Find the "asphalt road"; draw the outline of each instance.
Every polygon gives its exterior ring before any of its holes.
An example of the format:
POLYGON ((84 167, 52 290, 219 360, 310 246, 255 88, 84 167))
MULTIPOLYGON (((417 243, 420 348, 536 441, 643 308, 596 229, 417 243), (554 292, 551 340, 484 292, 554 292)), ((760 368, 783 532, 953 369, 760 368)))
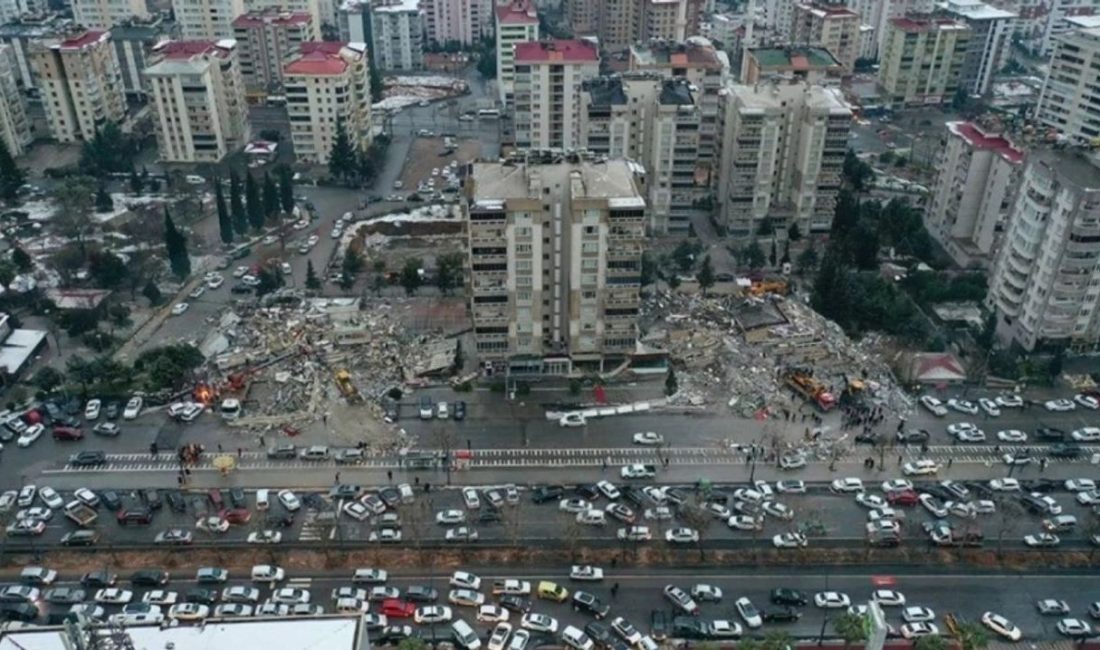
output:
MULTIPOLYGON (((810 595, 827 589, 844 593, 857 605, 869 599, 877 581, 887 580, 906 597, 907 605, 933 608, 939 626, 947 612, 966 619, 977 619, 985 610, 1001 613, 1022 629, 1025 641, 1058 638, 1055 626, 1060 617, 1039 616, 1034 602, 1043 598, 1066 599, 1073 615, 1088 620, 1087 607, 1100 598, 1100 587, 1092 576, 1056 574, 1028 574, 995 576, 978 573, 897 574, 889 569, 877 573, 873 570, 828 572, 812 571, 730 571, 719 568, 687 572, 674 569, 608 570, 604 582, 580 583, 568 581, 566 568, 526 568, 514 571, 485 567, 469 567, 482 578, 486 602, 493 602, 488 583, 497 578, 517 578, 531 581, 554 580, 571 591, 583 588, 611 606, 609 617, 624 616, 645 634, 649 632, 652 613, 659 610, 671 618, 675 614, 660 592, 670 584, 686 589, 703 582, 723 589, 722 602, 700 604, 700 619, 738 619, 732 601, 744 595, 759 608, 768 608, 771 589, 778 587, 796 588, 810 595), (612 584, 620 585, 616 596, 611 595, 612 584)), ((779 628, 797 638, 836 637, 831 623, 841 610, 820 610, 812 605, 802 608, 802 618, 793 624, 768 624, 752 633, 759 636, 779 628)), ((289 586, 310 590, 311 602, 331 607, 331 590, 350 585, 351 568, 342 571, 299 576, 292 573, 276 587, 289 586)), ((387 584, 403 591, 412 584, 437 588, 443 601, 447 597, 450 568, 424 567, 414 573, 392 573, 387 584)), ((594 619, 572 610, 568 603, 532 600, 532 611, 557 618, 560 629, 569 624, 582 626, 594 619)), ((485 639, 493 625, 476 621, 473 608, 453 606, 454 616, 466 619, 485 639)), ((218 587, 239 585, 259 587, 262 601, 270 595, 271 585, 251 583, 243 572, 231 572, 229 581, 218 587)), ((164 588, 178 593, 181 598, 196 584, 190 575, 180 573, 164 588)), ((887 623, 896 627, 902 623, 899 608, 886 608, 887 623)), ((389 621, 413 625, 424 635, 433 634, 429 626, 416 626, 411 619, 389 621)), ((54 586, 77 586, 78 576, 65 576, 54 586)), ((42 604, 43 614, 64 612, 68 607, 42 604)), ((133 601, 140 601, 147 588, 135 588, 133 601)), ((119 586, 130 588, 125 570, 119 577, 119 586)), ((121 610, 121 606, 105 606, 107 615, 121 610)), ((438 625, 434 634, 446 634, 445 626, 438 625)))

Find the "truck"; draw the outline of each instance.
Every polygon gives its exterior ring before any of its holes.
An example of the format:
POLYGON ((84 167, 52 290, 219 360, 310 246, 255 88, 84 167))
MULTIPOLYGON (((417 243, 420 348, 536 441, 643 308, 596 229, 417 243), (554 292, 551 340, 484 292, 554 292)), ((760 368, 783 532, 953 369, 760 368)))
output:
POLYGON ((97 511, 77 499, 68 503, 64 508, 64 512, 65 516, 81 527, 90 527, 97 519, 97 511))
POLYGON ((832 410, 837 404, 836 398, 827 388, 824 384, 814 378, 808 373, 802 370, 791 370, 786 377, 786 384, 805 399, 813 403, 821 410, 826 412, 832 410))

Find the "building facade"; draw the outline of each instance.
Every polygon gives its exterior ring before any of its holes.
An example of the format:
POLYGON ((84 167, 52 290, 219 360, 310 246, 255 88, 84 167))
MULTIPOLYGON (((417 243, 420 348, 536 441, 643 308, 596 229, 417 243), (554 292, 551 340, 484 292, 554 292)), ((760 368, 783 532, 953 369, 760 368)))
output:
POLYGON ((589 0, 565 0, 563 7, 565 18, 576 36, 598 36, 599 31, 600 3, 589 0))
POLYGON ((249 134, 244 86, 236 41, 223 39, 218 41, 169 41, 156 47, 151 56, 152 64, 143 72, 150 89, 151 105, 156 115, 156 131, 160 160, 168 162, 216 162, 245 145, 249 134))
POLYGON ((838 85, 845 71, 842 65, 827 49, 818 47, 783 46, 763 48, 748 48, 743 52, 740 84, 752 85, 769 78, 781 77, 794 81, 802 81, 819 85, 838 85))
POLYGON ((1028 152, 1028 159, 1011 213, 1005 238, 991 278, 988 304, 996 310, 997 335, 1005 344, 1016 343, 1029 352, 1044 344, 1065 345, 1092 351, 1100 340, 1100 174, 1095 159, 1066 152, 1039 149, 1028 152))
POLYGON ((210 40, 234 38, 233 21, 246 11, 244 0, 172 0, 172 6, 175 19, 179 26, 181 38, 188 40, 210 40))
POLYGON ((883 52, 878 79, 884 90, 884 100, 896 107, 926 104, 938 105, 952 100, 959 86, 971 34, 971 29, 964 24, 949 18, 927 16, 895 18, 888 21, 884 39, 883 52))
POLYGON ((492 0, 421 0, 426 38, 430 41, 440 45, 457 42, 467 46, 475 44, 482 38, 493 34, 494 24, 494 4, 492 0))
POLYGON ((15 21, 0 25, 0 44, 10 46, 8 61, 14 64, 17 82, 25 93, 32 97, 37 97, 38 92, 37 80, 34 68, 31 64, 30 52, 34 44, 45 41, 63 40, 69 35, 83 31, 75 27, 71 19, 62 18, 56 14, 47 15, 24 16, 15 21))
POLYGON ((859 14, 862 24, 871 27, 874 41, 873 52, 870 58, 881 59, 882 39, 886 31, 887 23, 890 19, 901 17, 912 14, 928 14, 935 10, 934 0, 847 0, 847 6, 859 14))
POLYGON ((468 220, 471 308, 478 356, 495 370, 515 374, 567 374, 576 369, 598 370, 628 357, 636 350, 642 253, 645 243, 646 202, 637 174, 641 168, 625 160, 598 161, 549 159, 505 163, 473 163, 467 186, 466 216, 468 220))
POLYGON ((343 126, 349 141, 356 150, 363 151, 370 145, 372 137, 371 109, 367 47, 365 43, 316 42, 303 44, 300 54, 294 57, 285 64, 283 73, 292 138, 297 159, 318 164, 327 164, 339 123, 343 126))
POLYGON ((721 161, 718 182, 718 201, 722 222, 731 236, 751 236, 758 232, 761 221, 768 218, 778 236, 784 236, 792 223, 803 233, 826 233, 831 228, 850 128, 852 113, 839 88, 830 88, 802 83, 789 84, 731 85, 724 92, 721 161))
POLYGON ((959 86, 972 95, 984 95, 991 89, 993 77, 1006 65, 1012 30, 1017 14, 994 7, 979 0, 948 0, 937 5, 942 12, 968 26, 971 32, 961 70, 959 86))
POLYGON ((25 99, 18 86, 16 68, 7 64, 12 54, 10 45, 0 44, 0 61, 5 64, 0 66, 0 137, 13 157, 24 155, 32 140, 31 126, 27 116, 25 99))
POLYGON ((1039 122, 1074 142, 1083 144, 1095 142, 1100 136, 1100 112, 1095 107, 1100 105, 1100 72, 1097 68, 1100 64, 1100 26, 1075 30, 1061 35, 1056 39, 1048 73, 1035 112, 1036 118, 1039 122))
POLYGON ((288 13, 274 8, 241 15, 233 21, 234 32, 240 49, 240 66, 248 92, 260 94, 277 90, 282 83, 282 66, 284 61, 297 52, 303 43, 318 40, 317 29, 310 14, 304 12, 288 13))
POLYGON ((521 148, 572 150, 580 146, 580 93, 583 81, 599 76, 599 57, 597 48, 592 42, 580 40, 553 40, 521 43, 514 45, 515 79, 514 90, 516 147, 521 148))
POLYGON ((148 11, 145 0, 72 0, 71 5, 74 21, 79 25, 90 28, 110 29, 115 25, 136 18, 140 20, 148 17, 148 11))
POLYGON ((118 64, 110 44, 110 32, 102 30, 88 30, 63 40, 43 41, 32 43, 30 55, 39 85, 41 99, 52 136, 59 142, 89 141, 108 121, 122 125, 125 117, 125 98, 118 64))
POLYGON ((686 39, 689 32, 689 0, 645 0, 644 27, 643 33, 647 39, 665 40, 677 42, 682 42, 686 39))
POLYGON ((151 55, 158 46, 179 36, 175 25, 160 15, 155 15, 143 20, 133 19, 116 25, 111 31, 111 43, 118 61, 124 90, 128 99, 143 101, 149 92, 148 84, 142 72, 147 67, 151 55))
POLYGON ((968 122, 947 122, 947 133, 936 162, 938 173, 925 219, 925 227, 960 267, 990 268, 1000 241, 1000 231, 1005 224, 1023 166, 1024 153, 1008 139, 990 127, 968 122))
POLYGON ((508 107, 513 106, 513 97, 515 77, 514 48, 516 44, 537 41, 539 37, 539 20, 534 4, 531 0, 512 0, 507 3, 499 5, 495 8, 496 40, 495 48, 497 68, 497 84, 501 106, 508 107))
POLYGON ((376 67, 385 70, 418 70, 423 68, 423 23, 422 14, 417 0, 385 0, 380 4, 374 5, 371 10, 373 45, 371 49, 376 67))
POLYGON ((819 47, 828 50, 841 63, 846 73, 851 73, 854 68, 855 60, 859 57, 861 20, 859 14, 843 5, 833 4, 822 1, 795 4, 792 17, 790 40, 793 45, 819 47))

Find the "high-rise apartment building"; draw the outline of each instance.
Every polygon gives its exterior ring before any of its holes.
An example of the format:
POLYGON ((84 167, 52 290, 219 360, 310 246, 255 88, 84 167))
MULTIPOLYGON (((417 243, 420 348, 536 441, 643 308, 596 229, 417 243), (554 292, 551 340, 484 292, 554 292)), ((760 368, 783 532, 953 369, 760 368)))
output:
POLYGON ((644 27, 643 34, 648 39, 667 40, 677 42, 683 42, 688 34, 689 8, 690 0, 645 0, 644 27))
POLYGON ((316 40, 317 32, 311 14, 303 12, 289 13, 273 8, 241 15, 233 21, 234 32, 240 51, 240 64, 245 83, 250 92, 265 93, 275 89, 282 84, 282 66, 285 59, 298 52, 302 43, 316 40))
POLYGON ((143 100, 149 92, 148 84, 143 73, 155 49, 162 44, 177 37, 178 33, 176 26, 161 15, 154 15, 144 19, 132 19, 116 25, 111 30, 111 44, 114 49, 122 77, 123 87, 128 98, 143 100))
POLYGON ((1082 26, 1096 26, 1079 24, 1076 20, 1094 18, 1100 15, 1100 0, 1044 0, 1025 2, 1018 10, 1020 17, 1017 22, 1017 29, 1023 46, 1032 49, 1036 56, 1045 58, 1051 55, 1058 37, 1082 26))
POLYGON ((156 133, 160 160, 168 162, 218 162, 228 154, 243 147, 248 138, 247 108, 237 45, 231 38, 215 41, 170 41, 159 45, 150 56, 152 64, 143 71, 150 88, 151 105, 156 117, 156 133))
POLYGON ((496 56, 497 82, 500 104, 505 107, 512 107, 515 77, 514 46, 519 43, 537 41, 539 37, 539 21, 536 9, 532 0, 512 0, 495 8, 496 36, 495 52, 496 56))
POLYGON ((90 28, 109 29, 116 24, 128 21, 133 18, 143 19, 149 16, 145 0, 72 0, 71 5, 74 21, 79 25, 90 28))
POLYGON ((984 95, 990 90, 994 75, 1006 65, 1013 25, 1016 18, 1016 13, 996 8, 979 0, 948 0, 937 5, 941 12, 968 26, 971 30, 960 74, 959 86, 972 95, 984 95))
POLYGON ((884 90, 884 100, 896 107, 929 104, 941 104, 952 100, 959 86, 972 32, 966 25, 950 18, 926 16, 922 17, 912 16, 888 20, 878 78, 884 90))
POLYGON ((925 227, 960 267, 989 267, 993 261, 1000 235, 1013 200, 1024 160, 1024 153, 994 127, 968 122, 948 122, 946 136, 936 161, 937 177, 925 217, 925 227))
POLYGON ((122 123, 125 116, 125 99, 118 64, 110 45, 110 32, 102 30, 88 30, 65 39, 34 42, 31 47, 30 61, 35 70, 44 109, 52 136, 60 142, 88 141, 108 122, 122 123))
POLYGON ((16 20, 25 15, 38 13, 45 9, 46 3, 39 0, 0 0, 0 24, 6 24, 16 20))
POLYGON ((180 37, 189 40, 210 40, 234 38, 233 20, 245 12, 245 0, 172 0, 173 13, 180 28, 180 37))
POLYGON ((760 222, 767 218, 781 237, 794 222, 802 233, 826 233, 832 223, 851 123, 852 112, 838 88, 794 83, 790 84, 730 85, 724 93, 723 133, 718 191, 722 222, 731 235, 748 236, 758 232, 760 222))
POLYGON ((781 77, 794 81, 802 81, 819 85, 838 85, 845 71, 839 61, 826 48, 797 46, 748 48, 743 52, 740 84, 751 85, 770 78, 781 77))
POLYGON ((30 52, 38 42, 63 40, 70 34, 80 34, 83 30, 76 28, 71 20, 53 13, 42 15, 25 15, 15 21, 0 25, 0 44, 11 46, 9 61, 15 68, 17 82, 28 96, 34 97, 38 95, 38 82, 34 67, 32 66, 30 52))
POLYGON ((601 77, 585 82, 581 96, 582 146, 595 154, 638 161, 646 168, 649 212, 648 229, 655 234, 685 233, 690 229, 689 221, 695 202, 709 190, 709 167, 698 160, 699 127, 701 120, 698 89, 685 79, 664 77, 651 73, 628 73, 621 76, 601 77))
POLYGON ((467 202, 464 208, 468 220, 471 308, 478 356, 495 370, 514 374, 566 374, 575 368, 596 371, 627 358, 636 350, 642 253, 644 249, 647 205, 638 175, 642 168, 626 160, 596 161, 547 159, 473 164, 467 180, 467 202))
POLYGON ((423 68, 423 19, 418 0, 382 0, 381 4, 375 4, 371 10, 371 21, 373 41, 371 52, 376 66, 384 70, 415 70, 423 68))
POLYGON ((1016 343, 1029 352, 1042 344, 1066 345, 1085 350, 1094 350, 1100 340, 1100 171, 1094 158, 1061 151, 1039 149, 1030 151, 991 280, 987 303, 996 310, 997 335, 1004 343, 1016 343))
POLYGON ((426 38, 430 41, 441 45, 450 42, 457 42, 466 45, 474 44, 483 37, 492 35, 494 27, 494 4, 492 0, 421 0, 426 38))
POLYGON ((887 22, 891 19, 913 14, 927 14, 935 11, 934 0, 847 0, 847 6, 859 14, 862 24, 871 27, 874 41, 874 52, 870 58, 881 58, 882 44, 882 38, 886 31, 887 22))
POLYGON ((580 147, 580 93, 583 82, 599 75, 599 57, 597 48, 592 42, 580 40, 552 40, 521 43, 514 45, 515 81, 514 85, 515 125, 516 146, 520 148, 549 149, 573 149, 580 147))
POLYGON ((303 44, 301 53, 286 63, 284 69, 284 81, 291 132, 295 152, 299 159, 318 164, 327 163, 339 125, 343 127, 349 141, 355 149, 363 151, 370 145, 372 137, 371 109, 367 47, 365 43, 316 42, 303 44))
POLYGON ((619 52, 638 42, 643 40, 644 28, 642 22, 644 18, 643 0, 601 0, 597 3, 598 9, 598 37, 602 48, 609 52, 619 52))
POLYGON ((1056 37, 1054 50, 1035 114, 1037 120, 1073 141, 1080 143, 1091 143, 1100 137, 1100 118, 1096 106, 1100 106, 1100 42, 1100 27, 1078 29, 1056 37))
POLYGON ((856 12, 842 5, 818 0, 796 4, 793 10, 790 38, 791 44, 826 48, 841 64, 847 73, 851 73, 859 53, 861 18, 856 12))
POLYGON ((703 0, 599 0, 593 3, 592 10, 596 16, 596 31, 602 49, 611 52, 620 52, 637 43, 643 43, 653 40, 672 40, 681 42, 700 33, 700 20, 703 4, 703 0))
MULTIPOLYGON (((268 12, 295 13, 308 13, 311 17, 311 23, 315 31, 313 37, 309 40, 321 40, 321 26, 325 20, 332 22, 333 18, 322 12, 320 0, 245 0, 245 8, 247 13, 268 12)), ((335 10, 327 0, 326 3, 326 11, 330 11, 334 14, 335 10)))
POLYGON ((13 157, 23 155, 32 140, 32 133, 26 110, 25 99, 18 87, 16 71, 14 67, 7 64, 12 53, 9 45, 0 44, 0 77, 0 137, 13 157))
POLYGON ((563 9, 566 20, 577 37, 590 36, 598 36, 599 28, 599 11, 601 3, 590 0, 564 0, 563 9))

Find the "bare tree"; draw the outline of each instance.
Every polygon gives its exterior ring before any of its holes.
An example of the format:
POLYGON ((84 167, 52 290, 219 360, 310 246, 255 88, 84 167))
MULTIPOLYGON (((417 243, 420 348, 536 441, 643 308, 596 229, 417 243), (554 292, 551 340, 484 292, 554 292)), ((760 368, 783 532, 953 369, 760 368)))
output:
POLYGON ((1015 499, 1009 498, 1004 498, 998 505, 1000 516, 1000 525, 998 530, 997 553, 998 559, 1003 559, 1003 548, 1005 537, 1011 527, 1021 519, 1024 514, 1022 506, 1015 499))
POLYGON ((451 485, 451 473, 454 463, 453 454, 456 441, 455 432, 443 423, 437 420, 433 423, 432 434, 433 443, 443 454, 447 485, 451 485))
POLYGON ((65 179, 63 183, 54 190, 54 199, 57 209, 54 221, 61 234, 76 241, 83 256, 87 256, 85 240, 94 227, 91 217, 94 205, 95 183, 90 177, 78 176, 65 179))
POLYGON ((698 549, 700 561, 705 560, 705 551, 703 543, 705 535, 709 528, 713 524, 714 516, 700 507, 695 506, 682 509, 681 514, 681 518, 687 526, 695 530, 698 534, 698 539, 696 545, 698 549))

